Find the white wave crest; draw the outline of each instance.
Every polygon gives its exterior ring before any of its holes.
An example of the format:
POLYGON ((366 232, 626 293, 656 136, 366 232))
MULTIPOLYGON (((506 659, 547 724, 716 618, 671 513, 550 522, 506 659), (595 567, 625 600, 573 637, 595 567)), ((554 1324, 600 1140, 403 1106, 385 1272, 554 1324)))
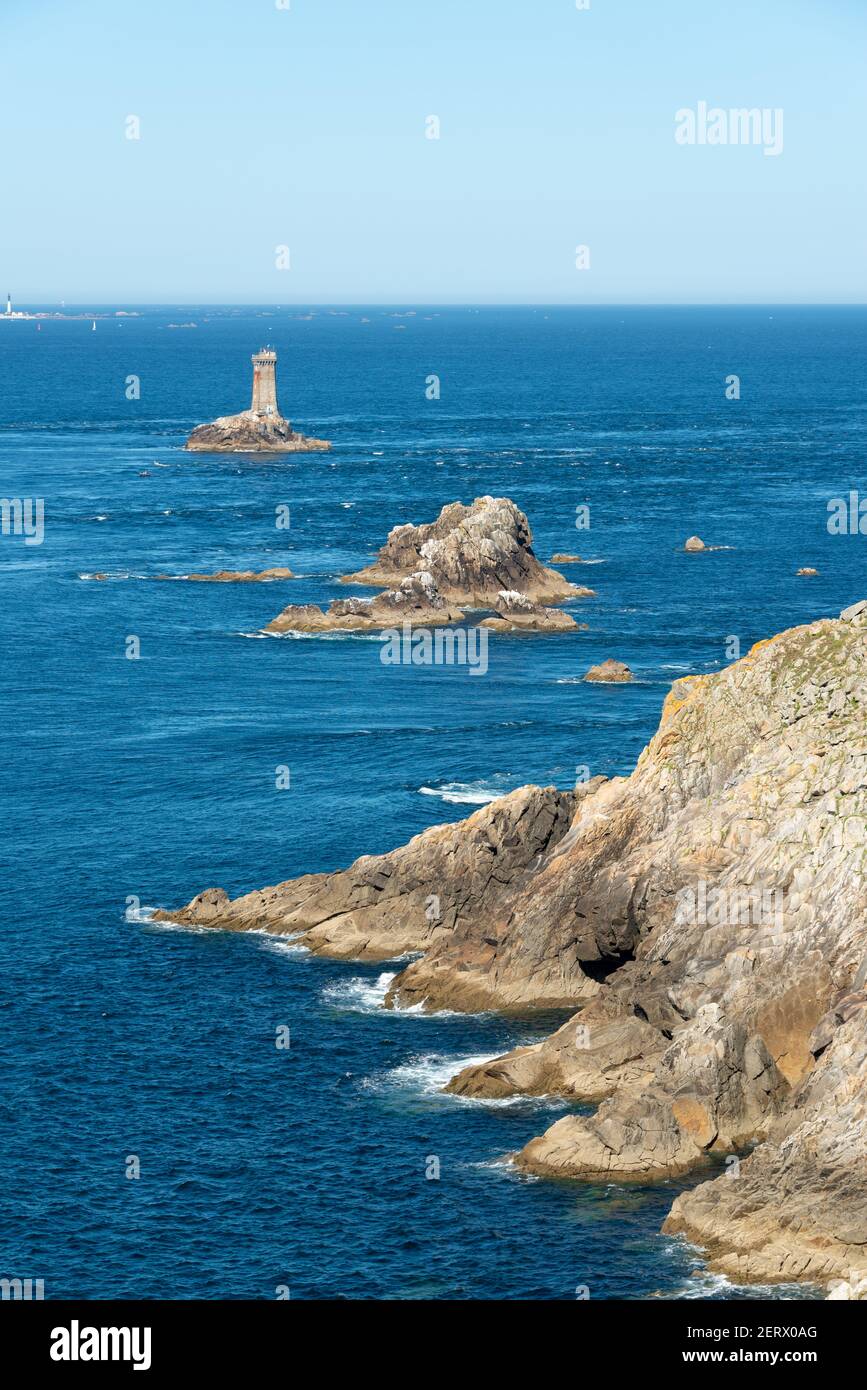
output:
POLYGON ((145 925, 154 930, 195 934, 205 934, 214 930, 212 928, 200 925, 185 924, 172 921, 154 921, 152 915, 157 908, 143 905, 137 908, 128 907, 124 914, 124 921, 129 924, 145 925))
POLYGON ((375 979, 371 977, 354 977, 325 987, 322 993, 323 1001, 334 1007, 351 1012, 371 1013, 382 1011, 387 991, 397 972, 384 972, 375 979))
POLYGON ((459 1057, 428 1053, 414 1056, 400 1066, 368 1079, 364 1084, 368 1088, 378 1092, 394 1090, 408 1090, 429 1095, 440 1094, 449 1081, 467 1066, 484 1064, 500 1054, 459 1057))
POLYGON ((312 956, 308 947, 293 939, 278 938, 266 932, 261 932, 262 940, 262 948, 274 954, 296 958, 312 956))
POLYGON ((503 787, 494 787, 480 780, 472 783, 453 782, 444 784, 439 787, 421 786, 418 790, 419 794, 436 797, 446 802, 460 804, 485 805, 507 794, 503 787))

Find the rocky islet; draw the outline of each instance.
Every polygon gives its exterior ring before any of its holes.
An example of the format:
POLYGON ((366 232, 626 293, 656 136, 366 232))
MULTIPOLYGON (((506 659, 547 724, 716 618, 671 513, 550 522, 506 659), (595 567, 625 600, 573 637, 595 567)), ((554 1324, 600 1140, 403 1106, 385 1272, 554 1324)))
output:
POLYGON ((326 611, 316 605, 290 605, 264 628, 268 633, 385 630, 405 623, 423 627, 466 622, 469 609, 489 611, 480 626, 501 633, 575 632, 581 627, 571 615, 550 605, 571 598, 593 597, 592 589, 571 584, 555 571, 541 566, 532 548, 532 534, 526 517, 509 498, 477 497, 470 507, 457 502, 445 506, 434 523, 420 526, 405 523, 392 529, 374 564, 341 581, 385 588, 373 598, 359 597, 333 601, 326 611))

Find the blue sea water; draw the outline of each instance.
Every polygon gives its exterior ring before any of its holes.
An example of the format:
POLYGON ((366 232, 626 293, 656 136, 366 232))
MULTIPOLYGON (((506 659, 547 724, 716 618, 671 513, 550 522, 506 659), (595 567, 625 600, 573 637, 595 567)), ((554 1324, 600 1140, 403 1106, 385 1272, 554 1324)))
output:
POLYGON ((572 1298, 585 1285, 593 1298, 757 1297, 703 1273, 698 1253, 658 1232, 680 1184, 594 1185, 524 1179, 503 1159, 566 1110, 558 1101, 480 1103, 444 1096, 439 1088, 463 1063, 545 1035, 557 1018, 396 1014, 381 1009, 388 967, 314 960, 274 939, 158 929, 135 906, 176 905, 210 884, 235 893, 383 850, 527 781, 572 786, 577 769, 626 774, 654 729, 671 680, 724 665, 728 639, 747 645, 786 626, 827 615, 866 595, 865 537, 828 535, 827 502, 863 485, 865 310, 836 308, 278 310, 183 307, 96 320, 0 323, 0 456, 3 496, 45 499, 45 543, 0 537, 0 616, 5 718, 0 1111, 0 1276, 44 1278, 47 1297, 272 1298, 282 1285, 296 1298, 572 1298), (595 563, 565 571, 598 595, 569 606, 590 630, 567 636, 492 639, 484 678, 455 667, 387 667, 370 637, 266 640, 259 630, 287 603, 347 596, 336 577, 362 565, 396 522, 432 520, 446 501, 506 494, 529 514, 539 557, 574 549, 595 563), (180 446, 193 424, 248 405, 251 353, 268 341, 278 348, 281 407, 302 430, 333 439, 333 452, 271 459, 185 455, 180 446), (289 565, 300 577, 287 584, 219 586, 153 582, 155 574, 289 565), (587 666, 610 655, 629 662, 638 680, 625 689, 581 684, 587 666), (681 547, 692 532, 725 549, 690 557, 681 547), (590 504, 591 529, 575 530, 576 507, 590 504), (741 377, 741 399, 725 399, 728 375, 741 377), (276 767, 291 768, 291 788, 275 789, 276 767), (290 507, 291 528, 276 529, 275 508, 290 507), (441 399, 425 398, 430 374, 441 377, 441 399), (291 1028, 291 1049, 274 1047, 280 1026, 291 1028), (126 399, 129 376, 140 377, 140 400, 126 399), (140 660, 126 658, 128 637, 139 637, 140 660))

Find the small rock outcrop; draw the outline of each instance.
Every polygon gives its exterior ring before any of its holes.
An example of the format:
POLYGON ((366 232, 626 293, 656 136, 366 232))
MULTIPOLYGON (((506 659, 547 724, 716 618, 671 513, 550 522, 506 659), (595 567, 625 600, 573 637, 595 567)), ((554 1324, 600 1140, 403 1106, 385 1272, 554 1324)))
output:
POLYGON ((393 528, 374 563, 342 581, 376 586, 393 586, 408 574, 424 569, 431 573, 442 597, 461 605, 480 608, 494 607, 501 591, 514 591, 542 605, 576 597, 591 596, 594 591, 570 583, 555 571, 542 566, 532 549, 532 534, 526 517, 510 499, 486 496, 475 499, 470 507, 457 502, 445 506, 435 522, 422 525, 403 524, 393 528))
POLYGON ((460 623, 464 620, 464 613, 442 597, 429 573, 422 571, 402 579, 397 587, 370 598, 354 596, 343 600, 334 600, 326 611, 314 604, 288 606, 263 629, 274 634, 291 631, 314 633, 332 631, 372 631, 396 627, 406 623, 416 626, 432 627, 460 623))
POLYGON ((181 575, 162 574, 157 577, 161 580, 182 580, 194 582, 233 583, 234 582, 272 582, 295 578, 291 569, 283 567, 273 567, 260 572, 222 570, 212 573, 192 573, 181 575))
POLYGON ((198 426, 190 434, 184 447, 189 451, 208 452, 300 452, 328 450, 331 446, 329 441, 307 437, 293 430, 291 425, 280 413, 277 401, 276 374, 277 353, 267 348, 252 356, 254 372, 252 401, 250 410, 218 418, 211 423, 198 426))
POLYGON ((818 576, 818 570, 811 567, 802 567, 797 570, 797 576, 812 577, 818 576))
POLYGON ((247 453, 259 452, 273 453, 323 451, 331 448, 330 441, 305 436, 293 430, 289 422, 279 417, 262 417, 248 411, 219 418, 210 423, 199 426, 192 431, 184 447, 187 451, 247 453))
POLYGON ((567 553, 558 553, 551 556, 550 564, 558 564, 585 563, 580 555, 567 553))
POLYGON ((725 551, 734 548, 728 545, 708 545, 699 536, 692 536, 684 543, 684 551, 688 552, 697 553, 703 552, 707 553, 725 551))
POLYGON ((610 658, 592 667, 585 673, 583 680, 588 682, 603 683, 623 683, 632 681, 634 678, 632 670, 624 663, 610 658))
POLYGON ((544 606, 534 602, 516 591, 502 591, 498 596, 495 613, 481 622, 479 626, 503 633, 527 633, 576 631, 582 628, 586 630, 586 624, 578 624, 572 616, 559 609, 544 606))

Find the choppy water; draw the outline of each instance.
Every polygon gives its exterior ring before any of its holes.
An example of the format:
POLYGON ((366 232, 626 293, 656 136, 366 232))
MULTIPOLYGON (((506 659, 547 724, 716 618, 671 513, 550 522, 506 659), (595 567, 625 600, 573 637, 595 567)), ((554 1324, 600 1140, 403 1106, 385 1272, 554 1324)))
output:
POLYGON ((571 1298, 580 1284, 600 1298, 735 1296, 684 1246, 658 1234, 677 1186, 594 1186, 526 1180, 501 1160, 564 1111, 548 1100, 489 1105, 442 1096, 439 1085, 465 1062, 545 1034, 557 1020, 386 1013, 379 1007, 389 969, 317 961, 261 936, 224 937, 147 927, 126 906, 179 903, 209 884, 235 892, 386 849, 528 781, 572 785, 576 771, 627 773, 652 731, 671 679, 722 664, 729 636, 743 644, 865 597, 865 537, 827 535, 827 500, 863 485, 865 311, 840 309, 424 310, 404 319, 377 308, 299 317, 299 311, 207 310, 153 310, 123 321, 0 324, 0 451, 4 496, 45 498, 45 543, 0 538, 0 617, 5 697, 2 1067, 0 1074, 0 1275, 45 1278, 47 1296, 270 1297, 283 1284, 297 1297, 571 1298), (541 558, 569 549, 599 563, 566 571, 599 597, 573 606, 591 630, 574 636, 492 638, 485 678, 454 668, 385 667, 369 638, 248 641, 286 603, 347 595, 335 576, 361 566, 395 522, 431 520, 447 500, 508 494, 529 514, 541 558), (184 456, 179 447, 192 424, 247 405, 250 354, 267 340, 278 346, 282 409, 303 429, 335 440, 333 453, 272 460, 184 456), (282 564, 302 576, 290 584, 214 586, 147 582, 137 576, 282 564), (583 686, 582 671, 607 655, 628 661, 639 679, 627 688, 583 686), (693 557, 678 549, 691 532, 728 549, 693 557), (590 503, 591 531, 575 531, 575 508, 590 503), (724 399, 728 374, 741 376, 741 401, 724 399), (441 400, 424 397, 429 374, 441 376, 441 400), (278 1026, 292 1028, 288 1053, 273 1045, 278 1026), (291 507, 290 531, 274 528, 279 505, 291 507), (279 765, 291 767, 291 789, 274 789, 279 765), (141 377, 141 400, 125 399, 130 374, 141 377), (140 660, 125 658, 127 637, 140 638, 140 660), (141 1179, 124 1177, 130 1155, 140 1158, 141 1179), (430 1157, 440 1159, 439 1181, 425 1178, 430 1157), (819 568, 819 579, 795 578, 800 565, 819 568))

